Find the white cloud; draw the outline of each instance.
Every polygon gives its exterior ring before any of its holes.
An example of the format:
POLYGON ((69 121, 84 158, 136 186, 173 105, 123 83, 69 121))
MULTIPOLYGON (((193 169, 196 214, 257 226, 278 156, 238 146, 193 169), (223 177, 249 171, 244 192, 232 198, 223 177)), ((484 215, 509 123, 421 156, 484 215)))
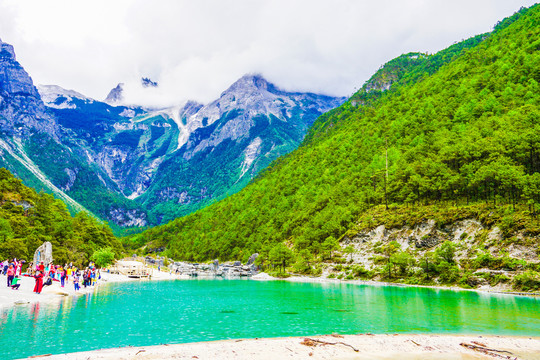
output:
POLYGON ((125 82, 127 96, 134 102, 150 105, 167 105, 190 99, 206 102, 215 98, 234 81, 245 73, 259 72, 279 86, 291 90, 320 92, 337 95, 349 95, 376 71, 381 64, 403 53, 412 51, 435 52, 459 40, 490 30, 496 22, 518 10, 520 6, 530 6, 534 0, 479 0, 475 1, 409 0, 360 1, 350 0, 260 0, 208 0, 186 1, 174 0, 146 1, 142 0, 88 1, 62 0, 4 0, 0 5, 0 39, 14 45, 19 60, 37 83, 58 85, 76 90, 94 98, 103 99, 118 82, 125 82), (161 83, 158 89, 140 89, 140 79, 143 75, 161 83))

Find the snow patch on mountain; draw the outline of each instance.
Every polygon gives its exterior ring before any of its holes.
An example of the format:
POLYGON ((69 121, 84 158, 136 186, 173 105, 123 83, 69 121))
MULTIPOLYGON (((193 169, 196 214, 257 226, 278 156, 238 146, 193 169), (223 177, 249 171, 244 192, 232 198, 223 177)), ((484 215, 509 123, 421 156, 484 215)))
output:
POLYGON ((95 100, 89 98, 85 96, 80 93, 73 90, 68 90, 56 85, 38 85, 37 89, 42 99, 46 106, 55 108, 60 109, 70 108, 74 108, 77 106, 73 103, 73 99, 76 99, 91 103, 95 100))
POLYGON ((133 109, 127 108, 123 110, 119 115, 120 116, 128 118, 134 118, 132 117, 136 116, 136 112, 133 109))
POLYGON ((7 152, 35 176, 61 199, 72 206, 75 210, 89 212, 84 207, 74 200, 63 191, 52 183, 48 178, 28 156, 24 151, 24 148, 22 144, 18 139, 14 138, 13 140, 15 144, 15 149, 4 140, 0 139, 0 147, 7 151, 7 152))
POLYGON ((241 173, 240 178, 244 176, 251 166, 253 162, 258 156, 260 152, 260 148, 262 143, 262 140, 259 136, 252 141, 244 151, 244 160, 242 164, 241 173))

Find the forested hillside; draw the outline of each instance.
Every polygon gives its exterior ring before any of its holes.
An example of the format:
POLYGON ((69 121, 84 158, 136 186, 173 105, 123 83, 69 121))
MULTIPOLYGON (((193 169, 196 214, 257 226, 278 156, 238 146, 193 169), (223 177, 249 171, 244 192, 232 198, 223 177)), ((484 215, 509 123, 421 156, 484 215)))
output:
POLYGON ((84 212, 79 212, 75 217, 71 216, 65 204, 51 195, 42 192, 38 194, 32 189, 25 186, 6 169, 0 167, 0 260, 14 257, 31 261, 37 247, 46 241, 51 242, 53 247, 53 255, 55 263, 73 262, 76 266, 80 266, 88 262, 95 250, 107 247, 111 247, 118 255, 123 251, 122 246, 116 237, 114 237, 110 228, 84 212))
POLYGON ((363 88, 346 103, 318 120, 309 137, 298 150, 278 160, 241 192, 194 214, 144 232, 125 241, 134 248, 149 242, 149 248, 167 245, 166 253, 173 258, 190 260, 225 259, 242 259, 254 252, 261 252, 283 242, 298 253, 304 250, 316 255, 324 244, 340 238, 355 224, 365 211, 381 204, 390 206, 388 212, 398 205, 417 206, 436 203, 440 206, 466 206, 473 203, 514 208, 529 217, 536 216, 540 200, 540 25, 540 6, 536 5, 500 22, 493 32, 470 40, 466 45, 448 49, 431 57, 422 55, 417 62, 393 78, 397 84, 369 101, 359 101, 370 89, 363 88), (428 67, 430 59, 441 59, 436 66, 428 67))

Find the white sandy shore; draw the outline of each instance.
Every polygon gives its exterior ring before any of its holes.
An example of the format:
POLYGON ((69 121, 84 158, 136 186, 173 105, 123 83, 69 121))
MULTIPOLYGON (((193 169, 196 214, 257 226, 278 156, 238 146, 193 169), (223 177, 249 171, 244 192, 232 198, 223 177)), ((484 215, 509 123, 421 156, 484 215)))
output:
POLYGON ((362 335, 292 337, 286 338, 233 340, 193 343, 108 349, 59 355, 45 356, 49 360, 96 360, 129 359, 152 360, 162 359, 237 360, 311 359, 363 360, 368 359, 471 359, 540 359, 540 338, 484 336, 418 335, 377 335, 361 334, 362 335))
MULTIPOLYGON (((63 289, 58 281, 53 281, 52 285, 43 287, 41 294, 37 294, 33 293, 35 282, 34 278, 22 276, 19 282, 21 284, 18 290, 13 290, 7 287, 7 276, 0 276, 0 308, 8 307, 16 305, 21 305, 38 302, 54 302, 66 296, 80 296, 93 291, 98 287, 103 284, 111 282, 115 282, 138 281, 123 275, 105 273, 103 271, 101 280, 99 280, 97 285, 85 288, 81 286, 81 290, 76 292, 72 281, 68 282, 63 289)), ((164 280, 183 279, 184 277, 155 270, 152 275, 152 280, 164 280)))

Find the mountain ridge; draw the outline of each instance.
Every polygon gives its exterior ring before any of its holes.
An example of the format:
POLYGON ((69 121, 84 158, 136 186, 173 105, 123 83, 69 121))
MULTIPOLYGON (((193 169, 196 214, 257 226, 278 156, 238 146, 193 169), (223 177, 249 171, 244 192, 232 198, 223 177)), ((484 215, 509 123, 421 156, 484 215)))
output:
MULTIPOLYGON (((58 194, 68 201, 73 211, 84 208, 101 218, 121 227, 142 227, 194 211, 217 199, 238 191, 271 160, 296 148, 310 125, 320 113, 338 105, 345 99, 313 94, 289 93, 280 90, 260 76, 246 75, 233 84, 215 101, 205 105, 190 101, 176 107, 152 110, 138 106, 125 106, 111 100, 109 104, 88 97, 74 90, 67 90, 55 85, 34 86, 31 78, 15 59, 13 46, 3 43, 0 61, 0 76, 2 88, 0 110, 0 126, 5 122, 2 146, 9 146, 0 163, 37 188, 58 194), (18 129, 15 121, 20 121, 22 125, 18 129), (99 201, 100 197, 108 201, 99 201)), ((150 87, 154 82, 148 79, 150 87)))

